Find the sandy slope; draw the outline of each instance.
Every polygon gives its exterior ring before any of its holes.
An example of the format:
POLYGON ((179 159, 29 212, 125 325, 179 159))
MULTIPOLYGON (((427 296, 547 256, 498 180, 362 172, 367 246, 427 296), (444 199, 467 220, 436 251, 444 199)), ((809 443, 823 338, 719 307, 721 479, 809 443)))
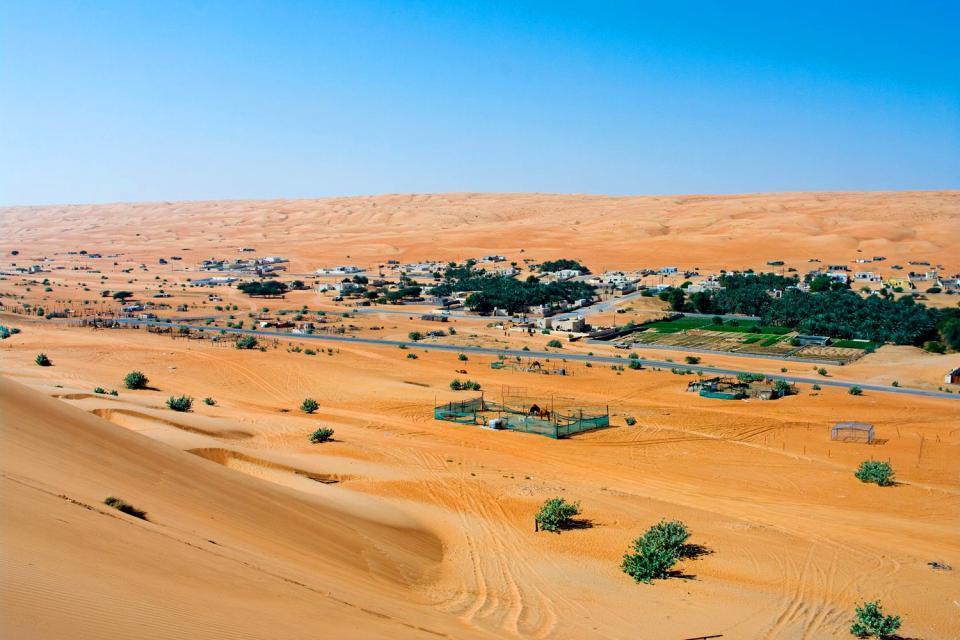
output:
POLYGON ((362 514, 336 510, 317 497, 256 480, 126 430, 5 379, 0 387, 3 452, 3 638, 208 637, 298 638, 362 628, 364 637, 422 637, 429 632, 464 637, 472 632, 411 601, 408 589, 435 571, 444 554, 439 539, 400 512, 371 501, 362 514), (147 523, 107 508, 101 501, 112 493, 149 508, 147 523))
MULTIPOLYGON (((428 354, 410 362, 394 349, 355 346, 323 359, 278 351, 244 352, 127 331, 91 333, 39 325, 4 346, 1 369, 60 401, 44 400, 12 383, 5 387, 4 475, 93 506, 112 492, 149 511, 154 524, 112 519, 8 480, 4 511, 23 514, 5 523, 9 622, 28 637, 43 637, 36 624, 54 624, 50 592, 84 610, 107 606, 162 632, 166 625, 213 636, 234 620, 253 637, 285 637, 315 619, 369 638, 409 622, 460 638, 472 632, 525 637, 635 637, 638 618, 644 621, 642 637, 672 639, 712 632, 735 638, 845 638, 853 602, 878 597, 906 618, 909 637, 946 638, 956 636, 957 573, 932 571, 928 560, 960 565, 956 536, 960 493, 955 402, 869 394, 856 400, 832 390, 773 403, 728 403, 689 397, 672 374, 581 369, 566 379, 490 370, 485 360, 458 363, 453 354, 428 354), (543 397, 570 396, 585 402, 611 404, 616 427, 563 441, 431 421, 433 398, 457 397, 444 388, 454 368, 464 366, 496 397, 503 383, 543 397), (616 569, 631 538, 662 517, 683 519, 712 553, 681 567, 691 578, 638 587, 616 569), (530 518, 541 500, 557 494, 581 501, 594 527, 553 536, 533 533, 530 518), (872 420, 885 443, 877 447, 830 444, 826 431, 837 417, 872 420), (890 458, 905 485, 885 490, 855 482, 851 470, 866 457, 890 458), (113 385, 133 367, 146 368, 157 391, 121 392, 118 399, 91 394, 95 384, 113 385), (216 396, 218 404, 181 415, 162 408, 165 397, 180 392, 216 396), (344 618, 326 596, 260 573, 285 577, 396 620, 390 623, 348 607, 344 618), (304 436, 319 423, 337 428, 337 442, 311 447, 304 436), (309 394, 322 402, 316 418, 285 412, 309 394), (54 368, 40 369, 30 362, 38 344, 53 345, 54 368), (171 446, 162 446, 118 430, 101 418, 171 446), (226 566, 208 550, 247 564, 226 566), (638 417, 637 427, 623 427, 624 413, 638 417), (251 606, 250 620, 233 612, 251 606), (84 582, 106 574, 113 582, 84 582), (162 565, 140 564, 160 556, 162 565)), ((87 614, 82 627, 98 637, 100 621, 87 614)))

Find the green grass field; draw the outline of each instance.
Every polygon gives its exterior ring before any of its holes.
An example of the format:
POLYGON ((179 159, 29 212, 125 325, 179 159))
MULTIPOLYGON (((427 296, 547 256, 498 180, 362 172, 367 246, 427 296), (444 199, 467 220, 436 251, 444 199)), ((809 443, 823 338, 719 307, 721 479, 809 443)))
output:
POLYGON ((836 340, 831 343, 831 346, 841 348, 872 349, 877 349, 880 345, 874 342, 866 340, 836 340))
POLYGON ((728 321, 721 325, 714 325, 710 318, 683 317, 672 321, 661 321, 648 324, 644 326, 655 330, 660 333, 673 333, 693 329, 742 333, 755 333, 781 336, 790 332, 790 328, 775 326, 761 326, 758 321, 752 320, 728 321), (758 327, 759 331, 753 329, 758 327))

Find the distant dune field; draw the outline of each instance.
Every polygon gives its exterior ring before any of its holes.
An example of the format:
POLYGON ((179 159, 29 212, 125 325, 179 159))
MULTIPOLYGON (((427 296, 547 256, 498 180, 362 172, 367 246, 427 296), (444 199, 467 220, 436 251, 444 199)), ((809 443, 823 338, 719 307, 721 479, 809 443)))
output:
POLYGON ((889 264, 914 260, 943 264, 948 273, 960 269, 960 191, 933 192, 761 194, 757 195, 624 197, 533 194, 469 194, 393 195, 305 200, 190 202, 0 208, 5 230, 0 246, 43 253, 65 248, 103 244, 145 258, 186 248, 202 256, 251 245, 261 254, 280 253, 300 259, 293 266, 305 269, 330 261, 376 262, 391 259, 462 259, 490 252, 528 253, 542 259, 578 256, 596 270, 674 264, 705 269, 760 268, 773 259, 804 265, 811 258, 845 263, 859 256, 885 256, 889 264))

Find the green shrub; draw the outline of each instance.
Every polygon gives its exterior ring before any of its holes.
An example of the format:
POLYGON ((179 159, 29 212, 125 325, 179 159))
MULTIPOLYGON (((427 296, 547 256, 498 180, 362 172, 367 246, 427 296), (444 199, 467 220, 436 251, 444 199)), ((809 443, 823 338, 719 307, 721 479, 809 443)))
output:
POLYGON ((895 380, 894 380, 891 385, 891 386, 896 387, 900 387, 900 385, 899 381, 895 380))
POLYGON ((461 353, 459 354, 458 355, 458 360, 461 361, 468 361, 468 357, 465 354, 461 353))
POLYGON ((854 475, 858 479, 862 482, 867 483, 875 483, 881 486, 891 486, 895 484, 894 476, 894 472, 891 465, 887 462, 870 460, 862 462, 854 475))
POLYGON ((141 371, 130 371, 124 378, 124 384, 128 389, 135 390, 145 389, 149 383, 149 379, 141 371))
POLYGON ((848 394, 856 396, 861 396, 863 393, 863 389, 858 386, 853 386, 848 389, 848 394))
POLYGON ((573 522, 572 518, 580 513, 579 502, 573 503, 568 502, 561 498, 557 497, 546 500, 534 518, 541 530, 558 533, 562 529, 570 527, 573 522))
POLYGON ((180 396, 172 396, 167 399, 166 404, 172 410, 180 412, 188 412, 192 409, 193 398, 186 395, 182 395, 180 396))
POLYGON ((413 331, 408 334, 408 338, 412 341, 416 342, 422 339, 423 338, 423 334, 421 332, 417 331, 413 331))
MULTIPOLYGON (((636 353, 631 352, 628 357, 631 359, 639 359, 639 355, 636 353)), ((589 355, 593 355, 592 351, 589 355)))
POLYGON ((205 397, 203 401, 205 405, 209 406, 213 406, 216 405, 216 401, 211 397, 205 397))
POLYGON ((254 349, 258 347, 258 342, 256 337, 251 335, 247 335, 241 337, 236 340, 235 345, 236 349, 254 349))
POLYGON ((812 386, 812 390, 817 391, 821 390, 821 388, 819 384, 813 384, 812 386))
POLYGON ((44 367, 52 366, 53 363, 45 353, 40 353, 35 357, 35 361, 37 365, 44 367))
POLYGON ((699 364, 700 362, 700 357, 692 356, 686 356, 684 361, 688 364, 692 365, 699 364))
POLYGON ((946 346, 942 343, 938 341, 926 341, 923 346, 924 350, 931 353, 942 354, 946 354, 946 346))
POLYGON ((817 369, 817 373, 822 376, 827 376, 828 372, 826 368, 821 367, 817 369))
POLYGON ((144 520, 148 520, 146 512, 131 505, 120 499, 113 496, 109 496, 104 500, 104 504, 120 511, 124 513, 138 518, 144 520))
POLYGON ((408 358, 406 359, 418 359, 418 356, 414 353, 408 353, 406 357, 408 358))
POLYGON ((110 393, 111 396, 117 396, 119 395, 117 391, 118 390, 111 390, 110 393))
POLYGON ((300 406, 300 410, 308 414, 312 414, 319 409, 319 403, 315 400, 311 398, 307 398, 303 400, 300 406))
POLYGON ((96 387, 94 390, 95 395, 96 394, 107 394, 107 392, 104 388, 100 387, 96 387))
POLYGON ((334 430, 330 428, 322 427, 312 432, 309 437, 310 442, 315 444, 329 441, 334 434, 334 430))
POLYGON ((661 521, 649 529, 633 542, 633 553, 624 554, 621 566, 622 570, 639 582, 648 583, 654 579, 667 578, 671 569, 679 559, 693 555, 693 548, 685 543, 690 534, 685 524, 679 521, 661 521))
POLYGON ((303 350, 304 355, 308 355, 312 356, 317 354, 316 350, 309 348, 303 350))
POLYGON ((642 365, 640 361, 635 359, 631 359, 633 360, 630 360, 628 365, 631 370, 638 370, 642 369, 642 365))
POLYGON ((860 638, 877 638, 882 639, 892 637, 901 626, 900 616, 884 615, 880 601, 866 602, 861 606, 856 606, 855 610, 856 620, 850 627, 850 633, 860 638))
POLYGON ((549 347, 561 349, 563 346, 559 339, 553 339, 548 342, 546 346, 549 347))
POLYGON ((463 383, 458 379, 453 379, 449 384, 450 390, 458 391, 463 389, 463 383))
POLYGON ((626 415, 625 420, 626 425, 631 426, 635 425, 636 423, 636 419, 632 416, 627 416, 626 415))

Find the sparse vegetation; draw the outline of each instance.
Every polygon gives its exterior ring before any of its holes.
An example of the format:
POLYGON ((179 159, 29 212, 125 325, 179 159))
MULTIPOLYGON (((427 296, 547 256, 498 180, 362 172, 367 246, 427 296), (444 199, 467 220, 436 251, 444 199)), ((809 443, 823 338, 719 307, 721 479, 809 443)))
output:
POLYGON ((626 415, 625 420, 626 425, 630 426, 634 426, 635 425, 637 421, 636 420, 633 416, 627 416, 626 415))
POLYGON ((895 484, 893 467, 887 462, 869 460, 861 463, 858 469, 854 474, 856 478, 865 483, 874 483, 880 486, 891 486, 895 484))
POLYGON ((901 626, 900 616, 884 615, 880 601, 866 602, 861 606, 856 606, 855 611, 856 621, 850 626, 850 633, 860 638, 876 638, 881 639, 892 638, 901 626))
POLYGON ((172 396, 167 399, 166 404, 169 409, 179 412, 188 412, 192 409, 193 398, 186 395, 179 396, 172 396))
POLYGON ((700 357, 694 356, 687 356, 686 355, 685 360, 686 363, 691 365, 695 365, 700 363, 700 357))
POLYGON ((421 332, 417 331, 413 331, 408 334, 408 338, 412 341, 415 342, 419 341, 423 338, 423 334, 421 332))
POLYGON ((52 362, 48 356, 44 353, 39 353, 35 358, 35 363, 40 366, 45 367, 52 366, 52 362))
POLYGON ((137 508, 127 503, 121 499, 113 496, 109 496, 104 500, 104 504, 115 509, 127 514, 143 520, 148 520, 147 516, 147 512, 137 508))
POLYGON ((312 414, 319 409, 319 403, 315 400, 311 398, 307 398, 302 401, 300 406, 300 410, 308 414, 312 414))
POLYGON ((472 390, 477 391, 481 390, 481 383, 470 380, 462 381, 455 379, 449 383, 450 388, 455 391, 466 390, 472 390))
POLYGON ((548 347, 560 349, 564 347, 563 346, 560 340, 556 339, 549 340, 546 346, 548 347))
POLYGON ((210 406, 214 406, 216 405, 216 401, 211 397, 205 397, 203 401, 205 405, 210 406))
POLYGON ((468 361, 468 356, 462 353, 461 353, 459 354, 458 355, 458 360, 464 362, 468 361))
POLYGON ((94 390, 94 394, 107 394, 107 391, 102 387, 97 386, 94 390))
POLYGON ((545 531, 558 533, 562 529, 570 527, 573 523, 573 517, 580 513, 579 502, 571 503, 559 497, 546 500, 536 515, 535 519, 540 529, 545 531))
POLYGON ((856 396, 860 396, 864 393, 863 392, 862 388, 858 386, 853 386, 848 389, 848 394, 856 396))
POLYGON ((123 382, 126 388, 132 390, 141 390, 146 388, 149 383, 149 380, 145 374, 140 371, 134 370, 125 375, 123 382))
POLYGON ((330 428, 320 427, 311 433, 309 437, 310 442, 315 444, 329 441, 334 434, 334 430, 330 428))

